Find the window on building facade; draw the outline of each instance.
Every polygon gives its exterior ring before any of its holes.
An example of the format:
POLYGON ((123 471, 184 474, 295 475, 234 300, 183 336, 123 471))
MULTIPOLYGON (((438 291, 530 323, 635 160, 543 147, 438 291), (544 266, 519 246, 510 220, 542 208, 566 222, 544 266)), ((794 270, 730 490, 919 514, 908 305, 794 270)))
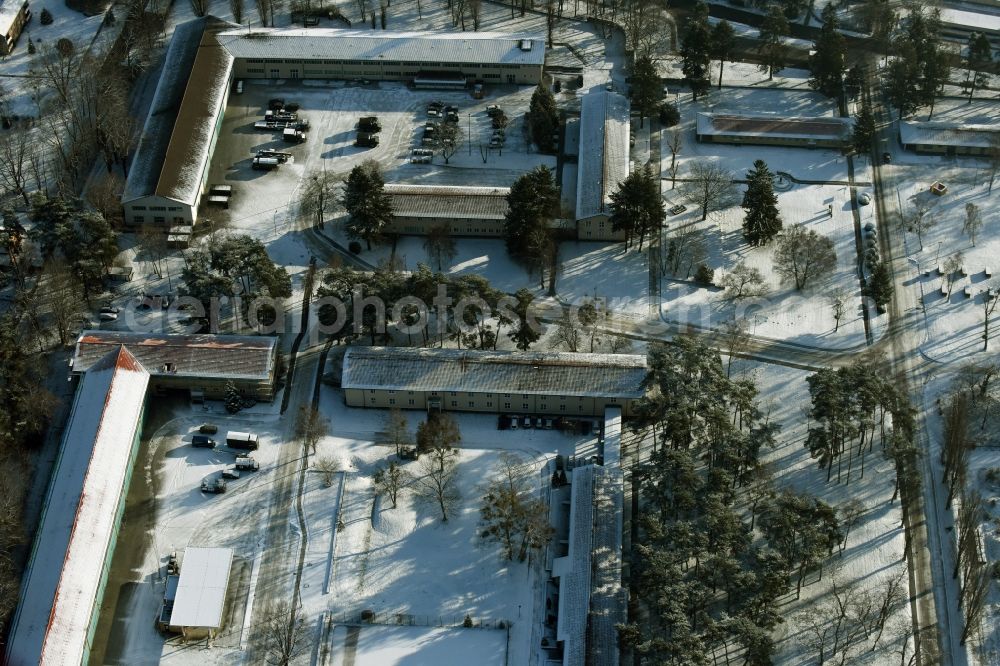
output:
POLYGON ((388 401, 389 406, 390 405, 394 405, 396 404, 396 400, 394 398, 390 398, 388 401))
POLYGON ((522 409, 527 410, 529 409, 529 404, 527 403, 522 403, 522 409))
POLYGON ((415 403, 416 402, 412 399, 411 398, 408 402, 410 406, 413 406, 415 403))
POLYGON ((451 401, 451 406, 453 407, 457 407, 457 401, 451 401))

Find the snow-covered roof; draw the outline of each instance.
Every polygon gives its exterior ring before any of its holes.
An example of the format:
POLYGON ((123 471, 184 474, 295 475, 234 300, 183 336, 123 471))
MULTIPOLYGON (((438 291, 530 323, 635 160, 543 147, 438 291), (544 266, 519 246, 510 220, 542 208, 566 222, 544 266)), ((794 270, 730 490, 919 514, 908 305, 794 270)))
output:
POLYGON ((568 549, 566 569, 560 577, 558 610, 557 639, 563 642, 563 666, 584 666, 586 658, 587 621, 591 583, 590 555, 593 544, 594 506, 593 499, 595 466, 589 465, 572 469, 568 549))
POLYGON ((445 219, 449 218, 498 220, 504 218, 508 209, 507 197, 510 188, 496 187, 433 186, 398 184, 387 184, 384 190, 390 197, 394 214, 401 217, 424 217, 436 219, 445 219))
POLYGON ((226 99, 233 58, 217 42, 215 34, 234 25, 209 15, 181 24, 175 30, 164 63, 161 75, 132 164, 122 197, 124 203, 154 194, 193 206, 198 196, 212 145, 212 136, 226 99))
POLYGON ((584 96, 581 103, 581 111, 576 213, 576 220, 588 219, 602 214, 610 215, 610 196, 629 173, 629 103, 625 97, 616 93, 601 90, 591 92, 584 96))
POLYGON ((6 35, 10 30, 15 20, 20 13, 23 7, 28 5, 27 0, 0 0, 0 35, 6 35))
POLYGON ((463 63, 519 65, 543 65, 545 56, 545 41, 543 36, 534 34, 514 34, 494 32, 375 32, 364 30, 332 29, 256 29, 249 33, 244 29, 235 29, 221 33, 218 40, 233 57, 240 59, 261 59, 348 60, 439 64, 451 62, 460 67, 463 63))
POLYGON ((89 648, 88 633, 94 613, 99 610, 102 575, 111 555, 109 547, 124 500, 124 492, 137 439, 149 375, 143 367, 125 348, 109 349, 85 374, 77 390, 67 428, 44 502, 44 509, 22 586, 20 604, 13 619, 6 663, 12 666, 79 664, 86 660, 89 648))
POLYGON ((967 5, 966 8, 940 7, 940 21, 942 29, 957 28, 971 31, 988 33, 1000 33, 1000 16, 987 11, 978 11, 974 10, 975 5, 967 5))
POLYGON ((153 377, 170 376, 187 376, 203 378, 221 378, 266 380, 270 377, 275 361, 277 338, 273 336, 246 336, 203 334, 186 335, 115 331, 88 330, 80 334, 71 363, 73 372, 85 372, 111 348, 123 345, 147 368, 153 377))
POLYGON ((965 125, 953 123, 936 122, 904 121, 899 124, 900 141, 904 146, 917 145, 971 147, 989 148, 1000 138, 1000 125, 965 125))
POLYGON ((727 114, 699 113, 697 117, 697 132, 699 136, 751 137, 762 137, 804 139, 835 139, 845 142, 849 141, 853 126, 852 120, 848 118, 826 117, 786 117, 777 115, 727 114))
POLYGON ((187 547, 181 565, 181 572, 170 620, 171 626, 184 627, 217 628, 221 626, 234 550, 230 548, 209 548, 187 547))
POLYGON ((638 399, 644 394, 642 383, 647 373, 645 356, 638 355, 591 354, 558 352, 526 352, 374 347, 351 347, 346 351, 343 362, 342 386, 346 389, 366 389, 432 391, 490 392, 583 397, 638 399))

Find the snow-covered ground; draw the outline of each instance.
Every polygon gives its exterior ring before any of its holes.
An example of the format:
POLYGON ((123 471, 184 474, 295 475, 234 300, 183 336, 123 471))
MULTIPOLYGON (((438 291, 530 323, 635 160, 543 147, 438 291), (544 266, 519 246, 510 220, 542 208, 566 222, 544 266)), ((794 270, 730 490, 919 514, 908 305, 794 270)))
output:
MULTIPOLYGON (((746 372, 755 378, 761 396, 759 400, 762 411, 781 424, 777 448, 762 451, 762 461, 773 471, 775 487, 809 493, 838 508, 854 498, 863 504, 864 513, 850 531, 843 554, 836 553, 826 562, 821 578, 817 571, 807 576, 800 599, 796 600, 794 592, 779 601, 784 622, 775 633, 777 648, 775 664, 813 664, 818 651, 806 649, 807 634, 802 613, 824 601, 834 578, 842 585, 851 584, 873 593, 886 581, 906 574, 906 564, 902 558, 904 540, 899 502, 891 503, 895 476, 893 465, 883 455, 878 443, 866 458, 863 477, 856 463, 850 477, 838 485, 835 472, 830 483, 804 444, 809 423, 804 414, 809 407, 807 378, 811 373, 781 366, 734 360, 733 374, 746 372)), ((874 636, 862 641, 851 653, 845 664, 893 664, 899 662, 899 656, 893 652, 901 644, 895 629, 910 623, 909 605, 903 603, 893 615, 876 651, 872 651, 874 636)))
MULTIPOLYGON (((328 489, 317 474, 309 474, 303 496, 309 542, 303 576, 302 599, 305 615, 314 618, 325 612, 334 619, 357 616, 362 610, 372 610, 380 621, 451 626, 462 623, 467 614, 477 624, 510 626, 507 660, 497 663, 528 664, 533 632, 541 621, 536 592, 541 573, 537 563, 503 562, 495 545, 484 544, 479 537, 479 501, 497 463, 500 451, 514 452, 537 471, 554 455, 592 452, 596 439, 571 436, 554 430, 498 431, 496 414, 454 414, 462 434, 458 481, 461 501, 445 524, 435 504, 419 499, 410 489, 403 491, 394 510, 385 496, 376 501, 371 478, 377 467, 387 462, 393 453, 392 448, 373 443, 384 429, 386 411, 346 408, 341 392, 323 387, 320 409, 331 425, 330 434, 319 443, 313 461, 329 456, 339 461, 343 478, 342 500, 338 501, 341 480, 328 489), (344 528, 335 531, 339 519, 344 528)), ((403 663, 455 665, 467 663, 468 652, 434 652, 443 659, 437 662, 422 652, 403 663)), ((504 632, 469 628, 474 640, 493 641, 504 632)), ((355 663, 397 663, 377 660, 379 647, 369 642, 374 653, 355 663)), ((413 433, 424 414, 417 412, 406 412, 413 433)), ((418 463, 407 462, 404 468, 418 475, 418 463)), ((537 474, 539 488, 548 481, 548 474, 537 474)), ((341 649, 334 634, 333 650, 341 649)), ((375 631, 372 640, 382 635, 375 631)))
POLYGON ((471 655, 475 655, 475 662, 483 666, 502 666, 506 665, 506 632, 499 630, 487 630, 477 629, 370 626, 353 628, 338 626, 334 633, 334 644, 342 647, 332 654, 332 666, 445 666, 463 663, 471 655), (343 647, 351 630, 357 631, 357 645, 349 651, 343 647))
MULTIPOLYGON (((726 302, 719 290, 702 288, 687 280, 664 279, 661 289, 661 315, 668 320, 716 328, 734 317, 745 317, 756 335, 800 344, 838 349, 864 346, 866 338, 857 268, 855 212, 848 180, 847 158, 838 151, 813 149, 699 143, 694 136, 697 112, 772 113, 782 116, 810 116, 831 117, 836 115, 835 103, 816 93, 805 90, 722 88, 693 103, 689 93, 677 95, 683 122, 677 127, 682 139, 676 188, 672 188, 669 176, 669 131, 663 132, 664 198, 668 207, 684 202, 689 210, 667 218, 664 244, 675 230, 692 227, 703 231, 709 253, 707 265, 716 270, 716 281, 741 261, 760 269, 768 283, 770 295, 758 301, 736 305, 726 302), (728 205, 700 221, 701 212, 688 195, 684 179, 690 176, 692 164, 714 161, 739 179, 744 178, 756 159, 764 160, 774 172, 780 172, 802 181, 817 181, 812 185, 779 178, 776 188, 784 225, 800 224, 834 240, 838 267, 833 275, 823 276, 801 293, 782 283, 772 267, 775 242, 764 248, 749 248, 740 234, 744 211, 739 205, 744 187, 735 188, 728 205), (837 327, 829 295, 840 288, 849 295, 849 308, 837 327)), ((857 193, 870 191, 870 172, 866 159, 856 159, 857 193)), ((858 206, 859 225, 875 221, 873 206, 858 206)))

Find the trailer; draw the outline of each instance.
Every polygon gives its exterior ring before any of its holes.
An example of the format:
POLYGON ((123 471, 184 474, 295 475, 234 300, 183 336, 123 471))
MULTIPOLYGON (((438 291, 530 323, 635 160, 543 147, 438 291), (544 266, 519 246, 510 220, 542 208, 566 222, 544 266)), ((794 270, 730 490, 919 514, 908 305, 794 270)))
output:
POLYGON ((248 450, 256 450, 259 445, 258 436, 253 433, 234 431, 229 431, 226 435, 226 444, 229 448, 248 450))
POLYGON ((293 156, 291 153, 267 149, 263 150, 256 151, 256 157, 265 158, 274 158, 279 160, 279 163, 283 164, 292 160, 293 156))
POLYGON ((259 471, 259 464, 252 456, 240 456, 235 459, 235 469, 243 471, 259 471))

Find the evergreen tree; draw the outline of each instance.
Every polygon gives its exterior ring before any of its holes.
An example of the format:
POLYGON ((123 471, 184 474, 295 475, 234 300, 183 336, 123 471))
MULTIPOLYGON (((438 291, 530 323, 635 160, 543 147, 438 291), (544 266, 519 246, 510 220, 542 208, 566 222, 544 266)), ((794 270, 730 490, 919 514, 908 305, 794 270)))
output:
POLYGON ((828 4, 822 9, 822 26, 818 38, 814 44, 814 53, 810 57, 810 68, 812 75, 810 85, 829 97, 838 97, 842 90, 843 77, 846 66, 846 41, 839 31, 839 22, 834 4, 828 4))
POLYGON ((43 8, 40 15, 40 22, 43 26, 52 24, 54 19, 51 13, 47 8, 43 8))
POLYGON ((391 200, 384 190, 384 180, 379 165, 370 159, 353 168, 345 180, 345 186, 342 202, 349 216, 346 226, 348 237, 364 240, 371 251, 373 241, 377 242, 381 238, 383 230, 390 223, 392 216, 391 200))
POLYGON ((547 231, 550 220, 558 217, 560 210, 560 196, 552 173, 546 166, 542 165, 521 176, 512 184, 510 192, 507 197, 508 209, 505 215, 505 235, 508 252, 513 258, 532 263, 532 235, 537 231, 547 231))
POLYGON ((976 89, 986 85, 989 80, 989 73, 985 71, 993 62, 992 47, 987 36, 983 33, 977 32, 971 35, 968 42, 966 59, 967 73, 966 83, 968 87, 969 103, 971 103, 976 89))
POLYGON ((753 246, 764 246, 780 232, 782 226, 777 197, 773 190, 773 174, 763 160, 756 160, 752 171, 747 174, 747 189, 743 197, 742 207, 746 212, 743 225, 743 234, 746 241, 753 246))
POLYGON ((864 70, 860 64, 855 64, 848 69, 844 82, 845 92, 850 99, 856 99, 861 92, 864 81, 864 70))
POLYGON ((721 90, 722 85, 724 65, 725 61, 733 59, 736 45, 735 37, 735 33, 730 23, 723 19, 712 28, 710 38, 710 53, 711 57, 719 61, 719 73, 718 86, 721 90))
POLYGON ((685 79, 692 91, 693 100, 697 100, 698 96, 708 91, 710 87, 709 72, 712 42, 708 20, 709 12, 708 7, 703 2, 699 2, 686 23, 681 39, 681 47, 682 69, 685 79))
POLYGON ((548 87, 540 83, 536 88, 532 96, 527 117, 532 140, 542 152, 551 153, 555 147, 553 136, 558 127, 558 112, 554 95, 548 87))
POLYGON ((920 105, 920 95, 918 87, 919 79, 919 70, 915 48, 910 42, 904 39, 897 41, 895 47, 896 55, 888 65, 886 77, 886 93, 892 105, 897 108, 900 120, 914 112, 920 105))
POLYGON ((663 97, 663 84, 656 64, 649 55, 645 55, 637 58, 633 64, 631 76, 631 96, 632 106, 640 113, 640 127, 642 127, 645 118, 650 117, 655 113, 663 97))
POLYGON ((867 154, 871 152, 872 146, 876 131, 875 119, 870 105, 867 100, 863 100, 854 123, 852 138, 853 147, 855 152, 859 154, 867 154))
POLYGON ((516 303, 514 307, 514 313, 517 318, 514 322, 516 328, 507 335, 520 351, 527 351, 540 337, 539 324, 531 312, 531 306, 534 296, 526 289, 522 288, 515 293, 516 303))
POLYGON ((611 213, 610 220, 613 231, 626 231, 626 249, 635 236, 638 240, 638 250, 641 251, 644 240, 647 234, 653 235, 661 226, 666 214, 665 208, 659 187, 659 181, 655 178, 648 165, 640 169, 632 172, 619 185, 617 190, 611 194, 611 213))
POLYGON ((894 288, 891 274, 888 267, 885 263, 880 261, 876 265, 872 267, 872 272, 865 286, 865 295, 872 298, 877 308, 882 311, 892 298, 894 288))
POLYGON ((787 52, 787 47, 784 42, 784 36, 789 32, 789 26, 785 15, 778 5, 772 4, 768 8, 767 13, 762 22, 760 28, 759 44, 757 51, 762 61, 760 67, 763 71, 767 71, 769 76, 768 80, 773 80, 773 75, 785 67, 787 52))

